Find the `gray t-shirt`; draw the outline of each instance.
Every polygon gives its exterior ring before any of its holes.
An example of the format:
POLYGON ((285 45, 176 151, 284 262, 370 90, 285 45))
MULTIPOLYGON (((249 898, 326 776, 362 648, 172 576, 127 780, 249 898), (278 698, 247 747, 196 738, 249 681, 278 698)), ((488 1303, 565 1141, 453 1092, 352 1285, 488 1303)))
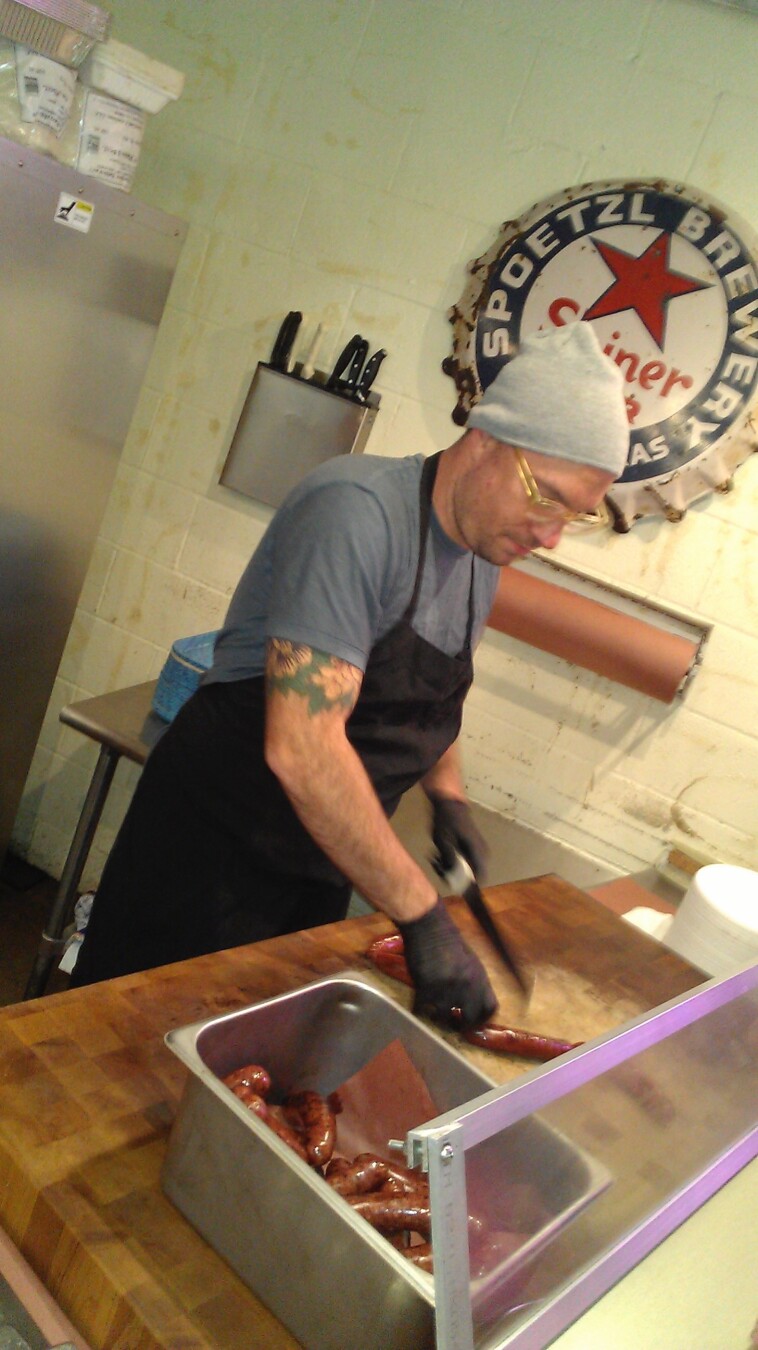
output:
MULTIPOLYGON (((276 513, 237 586, 215 648, 214 663, 204 682, 231 681, 263 673, 266 640, 274 636, 322 650, 365 670, 372 646, 398 623, 411 599, 419 552, 419 487, 424 458, 421 454, 401 459, 363 455, 338 457, 322 465, 296 486, 276 513)), ((479 640, 491 608, 500 570, 456 545, 446 536, 432 509, 423 575, 413 626, 420 635, 449 656, 459 653, 465 641, 472 567, 474 571, 474 608, 472 646, 479 640)))

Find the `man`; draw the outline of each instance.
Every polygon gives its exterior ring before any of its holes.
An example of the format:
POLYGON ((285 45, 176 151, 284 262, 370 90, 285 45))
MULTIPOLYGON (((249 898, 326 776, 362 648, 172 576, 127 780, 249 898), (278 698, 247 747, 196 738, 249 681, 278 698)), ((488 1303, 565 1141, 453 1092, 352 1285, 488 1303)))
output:
POLYGON ((72 982, 81 984, 345 917, 351 885, 399 926, 416 992, 416 1007, 444 1020, 458 1007, 465 1027, 484 1021, 496 1007, 489 980, 427 879, 391 830, 389 819, 404 791, 420 780, 432 804, 433 837, 445 860, 457 848, 481 877, 486 853, 467 806, 457 746, 463 703, 472 679, 472 653, 486 623, 501 569, 538 547, 554 548, 567 522, 594 510, 626 462, 628 430, 620 371, 602 352, 589 325, 579 323, 529 338, 483 395, 459 441, 431 458, 342 457, 322 466, 296 487, 274 518, 235 591, 209 674, 152 752, 103 875, 72 982))

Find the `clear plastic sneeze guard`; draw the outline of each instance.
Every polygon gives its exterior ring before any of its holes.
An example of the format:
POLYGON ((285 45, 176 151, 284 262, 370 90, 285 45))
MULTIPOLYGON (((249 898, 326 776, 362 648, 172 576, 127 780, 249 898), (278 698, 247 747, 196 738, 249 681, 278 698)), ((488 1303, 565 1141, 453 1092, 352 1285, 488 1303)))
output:
POLYGON ((431 1197, 437 1350, 494 1350, 498 1347, 541 1350, 758 1153, 758 964, 752 964, 723 979, 709 981, 611 1033, 407 1133, 407 1162, 428 1168, 431 1197))

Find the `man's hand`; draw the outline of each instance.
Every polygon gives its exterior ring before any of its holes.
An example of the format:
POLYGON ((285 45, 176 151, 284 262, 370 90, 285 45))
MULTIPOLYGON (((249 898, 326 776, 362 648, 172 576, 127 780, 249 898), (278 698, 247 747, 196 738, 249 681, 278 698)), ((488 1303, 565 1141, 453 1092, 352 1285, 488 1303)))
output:
POLYGON ((489 848, 474 822, 468 802, 428 792, 433 813, 432 828, 432 839, 439 856, 442 874, 448 872, 454 867, 456 853, 462 856, 470 865, 476 879, 480 884, 484 881, 489 848))
POLYGON ((466 1029, 480 1025, 494 1012, 497 1002, 484 967, 465 942, 442 902, 438 900, 437 905, 414 922, 397 924, 403 939, 405 959, 415 987, 414 1013, 424 1013, 441 1022, 466 1029), (460 1021, 453 1014, 453 1008, 460 1009, 460 1021))

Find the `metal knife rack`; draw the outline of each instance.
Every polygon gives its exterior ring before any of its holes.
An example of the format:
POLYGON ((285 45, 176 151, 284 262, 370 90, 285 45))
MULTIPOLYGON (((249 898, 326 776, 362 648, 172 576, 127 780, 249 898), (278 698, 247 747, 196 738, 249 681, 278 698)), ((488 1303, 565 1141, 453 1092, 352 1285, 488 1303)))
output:
POLYGON ((379 407, 379 394, 371 393, 364 404, 327 389, 316 380, 300 380, 297 366, 291 374, 275 370, 267 363, 258 363, 220 477, 220 482, 225 486, 272 507, 278 507, 291 489, 310 471, 326 460, 341 454, 355 454, 363 451, 379 407))

